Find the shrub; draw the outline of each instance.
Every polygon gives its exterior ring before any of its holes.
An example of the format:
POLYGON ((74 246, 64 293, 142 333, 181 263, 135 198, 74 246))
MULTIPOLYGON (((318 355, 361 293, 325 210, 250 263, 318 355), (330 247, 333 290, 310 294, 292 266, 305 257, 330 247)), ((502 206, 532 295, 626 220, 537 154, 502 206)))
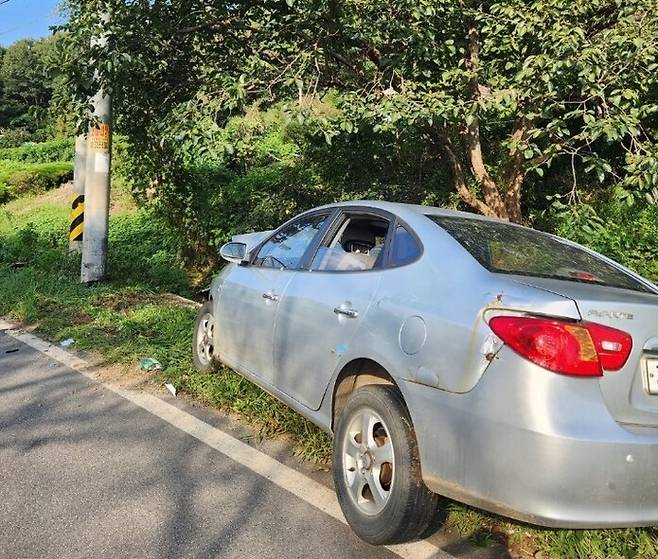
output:
POLYGON ((48 163, 72 161, 74 154, 74 140, 66 138, 39 143, 29 143, 16 147, 8 147, 0 150, 0 160, 7 160, 28 163, 48 163))
POLYGON ((0 148, 12 148, 23 144, 29 141, 33 141, 33 136, 26 128, 0 128, 0 148))
POLYGON ((27 165, 19 169, 6 174, 4 180, 0 175, 0 184, 4 183, 10 197, 16 197, 27 194, 32 194, 42 192, 60 185, 73 178, 73 164, 66 162, 60 162, 58 163, 44 163, 27 165))

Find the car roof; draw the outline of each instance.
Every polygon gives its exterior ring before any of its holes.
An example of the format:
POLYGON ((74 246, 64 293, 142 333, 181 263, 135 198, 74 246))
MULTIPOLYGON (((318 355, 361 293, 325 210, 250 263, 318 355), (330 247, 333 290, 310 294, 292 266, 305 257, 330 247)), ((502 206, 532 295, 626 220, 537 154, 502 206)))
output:
POLYGON ((416 214, 425 216, 430 215, 459 217, 473 219, 508 223, 507 221, 482 215, 450 209, 431 206, 409 204, 376 200, 357 200, 353 201, 338 202, 322 206, 316 209, 340 207, 364 207, 384 210, 402 217, 406 214, 416 214))

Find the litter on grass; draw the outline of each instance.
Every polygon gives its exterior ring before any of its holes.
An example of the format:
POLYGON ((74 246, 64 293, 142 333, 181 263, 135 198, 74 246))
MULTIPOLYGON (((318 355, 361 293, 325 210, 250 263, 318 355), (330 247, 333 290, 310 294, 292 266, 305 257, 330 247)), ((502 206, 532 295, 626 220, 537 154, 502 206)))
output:
POLYGON ((157 360, 153 358, 144 358, 140 360, 139 368, 147 372, 149 371, 162 370, 163 368, 162 364, 157 360))
POLYGON ((60 346, 65 348, 69 347, 75 343, 75 341, 73 338, 69 338, 60 342, 60 346))
POLYGON ((172 384, 168 383, 167 383, 164 385, 175 398, 176 396, 176 389, 172 384))

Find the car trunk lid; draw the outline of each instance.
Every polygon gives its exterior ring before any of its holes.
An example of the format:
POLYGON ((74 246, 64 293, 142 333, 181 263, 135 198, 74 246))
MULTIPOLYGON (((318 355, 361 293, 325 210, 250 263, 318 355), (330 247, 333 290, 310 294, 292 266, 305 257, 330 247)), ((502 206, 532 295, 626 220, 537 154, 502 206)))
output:
POLYGON ((633 348, 625 366, 620 371, 606 372, 598 379, 605 402, 613 417, 620 423, 648 426, 658 426, 658 294, 561 280, 519 276, 513 276, 517 282, 567 297, 576 303, 583 320, 599 323, 627 332, 633 339, 633 348))

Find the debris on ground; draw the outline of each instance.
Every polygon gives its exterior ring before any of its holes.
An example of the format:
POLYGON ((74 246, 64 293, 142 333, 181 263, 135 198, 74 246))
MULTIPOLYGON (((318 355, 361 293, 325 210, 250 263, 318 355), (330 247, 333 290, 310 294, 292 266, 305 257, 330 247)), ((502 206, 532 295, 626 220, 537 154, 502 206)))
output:
POLYGON ((75 343, 75 341, 73 338, 69 338, 60 342, 60 346, 65 348, 69 347, 75 343))
POLYGON ((144 358, 140 360, 139 368, 147 372, 151 371, 162 370, 163 368, 162 364, 158 360, 154 358, 144 358))
POLYGON ((164 383, 166 384, 164 385, 175 398, 177 393, 176 389, 173 384, 168 383, 164 383))
POLYGON ((9 268, 11 271, 15 271, 22 268, 26 267, 27 263, 25 262, 14 262, 10 264, 9 263, 9 268))

